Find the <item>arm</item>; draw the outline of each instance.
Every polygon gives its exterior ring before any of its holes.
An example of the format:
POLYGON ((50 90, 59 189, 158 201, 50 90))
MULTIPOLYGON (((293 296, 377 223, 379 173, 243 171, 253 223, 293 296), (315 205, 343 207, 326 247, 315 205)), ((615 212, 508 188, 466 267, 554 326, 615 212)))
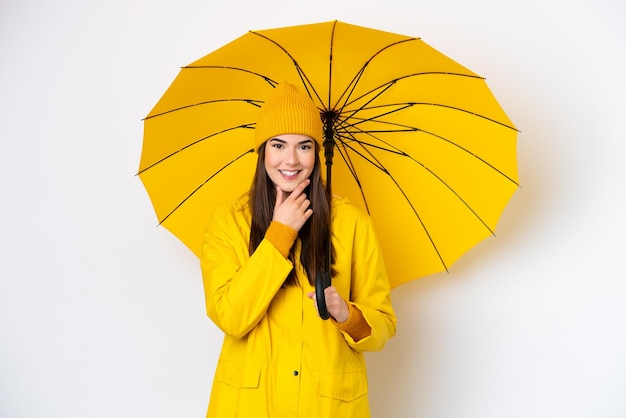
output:
MULTIPOLYGON (((368 217, 361 215, 346 222, 342 222, 341 227, 350 226, 338 233, 352 238, 352 252, 350 274, 350 301, 341 296, 335 286, 328 287, 325 291, 326 302, 332 321, 342 333, 350 346, 354 349, 360 351, 376 351, 382 349, 386 342, 395 335, 396 327, 396 317, 391 305, 390 296, 390 288, 387 275, 382 257, 371 221, 368 217)), ((309 292, 308 297, 312 299, 317 309, 315 292, 309 292)))
POLYGON ((390 287, 382 256, 373 226, 369 217, 361 216, 356 222, 353 247, 351 297, 348 303, 360 313, 371 330, 370 334, 361 339, 356 339, 348 332, 342 331, 349 344, 357 351, 378 351, 382 349, 388 340, 394 336, 396 331, 396 317, 391 304, 390 287))
POLYGON ((274 297, 281 287, 293 267, 287 257, 301 227, 311 215, 310 203, 304 191, 310 180, 305 180, 287 196, 278 188, 272 221, 263 239, 252 255, 248 257, 249 227, 243 228, 244 221, 242 213, 238 211, 240 219, 235 219, 236 215, 223 208, 215 213, 208 223, 203 242, 201 262, 208 315, 222 331, 235 338, 242 338, 255 327, 265 315, 274 297))
POLYGON ((284 230, 277 232, 273 226, 269 227, 264 239, 252 255, 248 257, 248 234, 241 227, 233 216, 225 210, 219 210, 210 219, 203 240, 201 263, 205 293, 207 314, 224 333, 235 338, 241 338, 254 328, 265 315, 272 300, 293 267, 292 264, 270 240, 277 235, 282 237, 282 248, 287 247, 287 253, 295 238, 295 233, 288 237, 283 236, 284 230))
MULTIPOLYGON (((356 343, 371 334, 371 329, 360 310, 352 303, 346 302, 334 286, 329 286, 325 291, 326 305, 331 316, 331 320, 338 328, 341 331, 348 334, 356 343)), ((309 292, 308 297, 313 300, 316 311, 318 307, 316 300, 316 292, 309 292)))

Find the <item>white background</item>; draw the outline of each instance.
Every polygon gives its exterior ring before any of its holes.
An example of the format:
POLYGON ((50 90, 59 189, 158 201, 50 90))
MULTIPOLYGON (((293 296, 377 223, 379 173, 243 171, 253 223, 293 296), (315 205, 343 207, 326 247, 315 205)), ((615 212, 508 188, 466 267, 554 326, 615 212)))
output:
POLYGON ((137 172, 144 118, 183 66, 250 30, 336 20, 418 37, 484 77, 521 133, 518 147, 521 189, 514 195, 498 226, 497 237, 485 240, 453 265, 450 272, 412 282, 392 291, 399 322, 398 333, 382 352, 368 354, 372 410, 378 418, 621 418, 626 416, 626 269, 625 265, 626 119, 626 8, 622 0, 430 1, 321 0, 297 3, 284 0, 70 1, 1 0, 0 19, 0 417, 13 418, 48 417, 58 418, 204 417, 221 339, 220 331, 205 317, 200 271, 196 258, 157 222, 137 172))

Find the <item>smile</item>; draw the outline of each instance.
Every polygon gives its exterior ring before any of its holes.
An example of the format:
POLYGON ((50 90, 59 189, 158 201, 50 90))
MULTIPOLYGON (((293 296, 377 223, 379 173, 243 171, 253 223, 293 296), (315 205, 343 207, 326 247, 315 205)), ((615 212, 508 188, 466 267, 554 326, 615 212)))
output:
POLYGON ((288 177, 292 177, 298 174, 299 172, 300 171, 295 171, 279 170, 280 173, 284 176, 288 177))

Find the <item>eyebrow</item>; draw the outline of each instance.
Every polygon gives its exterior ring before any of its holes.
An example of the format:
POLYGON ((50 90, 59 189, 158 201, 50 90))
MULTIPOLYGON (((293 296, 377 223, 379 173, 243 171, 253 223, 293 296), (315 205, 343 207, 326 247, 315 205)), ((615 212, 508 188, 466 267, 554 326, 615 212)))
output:
MULTIPOLYGON (((296 145, 300 145, 304 144, 311 143, 313 142, 313 140, 309 138, 307 139, 306 139, 297 143, 296 145)), ((274 137, 276 138, 272 138, 267 142, 272 141, 276 141, 286 145, 287 141, 274 137)))

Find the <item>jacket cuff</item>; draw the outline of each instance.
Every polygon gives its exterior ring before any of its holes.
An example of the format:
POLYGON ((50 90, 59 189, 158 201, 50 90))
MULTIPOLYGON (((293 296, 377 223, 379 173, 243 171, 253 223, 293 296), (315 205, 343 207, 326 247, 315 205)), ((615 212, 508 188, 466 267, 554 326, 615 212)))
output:
POLYGON ((298 233, 295 229, 276 221, 272 221, 269 226, 265 234, 265 239, 272 243, 279 252, 286 258, 287 258, 292 247, 297 237, 298 233))
POLYGON ((345 322, 339 323, 333 319, 339 330, 347 333, 356 342, 357 342, 371 335, 371 328, 365 319, 361 311, 351 303, 348 303, 349 311, 349 317, 345 322))

